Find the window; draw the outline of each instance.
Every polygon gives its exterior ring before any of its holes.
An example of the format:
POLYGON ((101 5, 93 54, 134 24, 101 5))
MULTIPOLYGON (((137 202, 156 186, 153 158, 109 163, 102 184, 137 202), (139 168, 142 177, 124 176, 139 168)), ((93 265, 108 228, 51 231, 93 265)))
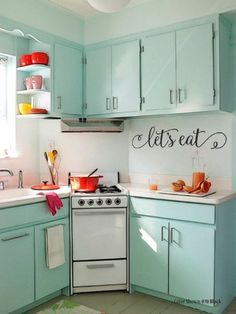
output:
POLYGON ((15 156, 15 114, 16 92, 16 58, 12 56, 2 55, 0 53, 0 158, 11 156, 15 156))

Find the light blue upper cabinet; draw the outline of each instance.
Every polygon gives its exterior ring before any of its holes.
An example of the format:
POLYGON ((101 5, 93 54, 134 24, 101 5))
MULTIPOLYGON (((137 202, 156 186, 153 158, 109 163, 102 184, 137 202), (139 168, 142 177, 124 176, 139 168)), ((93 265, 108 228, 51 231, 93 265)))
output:
POLYGON ((82 79, 83 75, 82 52, 80 49, 56 43, 54 47, 54 108, 54 112, 60 114, 71 114, 82 115, 82 79))
POLYGON ((86 91, 87 115, 105 114, 111 110, 111 47, 104 47, 93 50, 88 51, 86 54, 87 63, 86 68, 86 91))
POLYGON ((213 47, 213 23, 209 23, 177 31, 176 34, 176 48, 177 52, 176 57, 177 62, 176 66, 177 72, 177 95, 178 93, 177 102, 179 107, 194 107, 199 106, 214 105, 215 101, 214 70, 213 47))
POLYGON ((123 113, 139 111, 140 107, 140 77, 139 44, 139 40, 132 41, 114 45, 92 49, 88 49, 86 53, 87 64, 86 67, 86 97, 87 109, 86 114, 89 116, 93 115, 122 116, 123 113))
POLYGON ((126 112, 139 111, 140 107, 140 78, 139 55, 139 40, 134 41, 112 46, 112 112, 126 112))
POLYGON ((170 227, 169 274, 169 293, 177 297, 193 300, 201 300, 205 299, 209 300, 214 299, 214 276, 215 272, 214 263, 215 231, 214 227, 208 225, 176 221, 171 221, 170 227))
POLYGON ((175 74, 176 70, 175 65, 175 32, 169 32, 171 33, 162 34, 145 38, 142 42, 142 93, 143 99, 142 110, 152 110, 167 109, 176 107, 176 79, 175 74))

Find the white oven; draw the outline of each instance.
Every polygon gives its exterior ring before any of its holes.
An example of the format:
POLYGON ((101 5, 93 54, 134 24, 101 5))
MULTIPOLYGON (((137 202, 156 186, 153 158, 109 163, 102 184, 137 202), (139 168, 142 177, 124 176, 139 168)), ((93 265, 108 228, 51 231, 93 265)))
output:
POLYGON ((127 195, 118 195, 101 196, 96 194, 87 196, 71 196, 72 248, 72 292, 98 291, 107 290, 127 289, 127 195))

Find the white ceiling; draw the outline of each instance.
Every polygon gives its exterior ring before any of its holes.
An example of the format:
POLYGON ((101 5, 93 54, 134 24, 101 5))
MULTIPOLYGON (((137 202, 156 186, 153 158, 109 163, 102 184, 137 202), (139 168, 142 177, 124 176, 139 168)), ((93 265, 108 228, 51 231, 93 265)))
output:
MULTIPOLYGON (((48 1, 53 3, 70 11, 81 16, 87 17, 90 16, 97 14, 98 14, 98 11, 97 11, 88 4, 87 0, 48 0, 48 1)), ((151 0, 131 0, 131 1, 128 6, 129 7, 135 6, 145 2, 149 1, 151 0)))

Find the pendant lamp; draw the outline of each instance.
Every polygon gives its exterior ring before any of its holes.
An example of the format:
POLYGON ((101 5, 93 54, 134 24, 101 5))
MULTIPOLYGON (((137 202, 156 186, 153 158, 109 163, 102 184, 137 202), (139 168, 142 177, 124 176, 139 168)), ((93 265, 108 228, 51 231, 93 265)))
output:
POLYGON ((116 12, 120 10, 127 5, 130 1, 131 0, 87 0, 90 5, 97 10, 104 13, 111 13, 116 12))

